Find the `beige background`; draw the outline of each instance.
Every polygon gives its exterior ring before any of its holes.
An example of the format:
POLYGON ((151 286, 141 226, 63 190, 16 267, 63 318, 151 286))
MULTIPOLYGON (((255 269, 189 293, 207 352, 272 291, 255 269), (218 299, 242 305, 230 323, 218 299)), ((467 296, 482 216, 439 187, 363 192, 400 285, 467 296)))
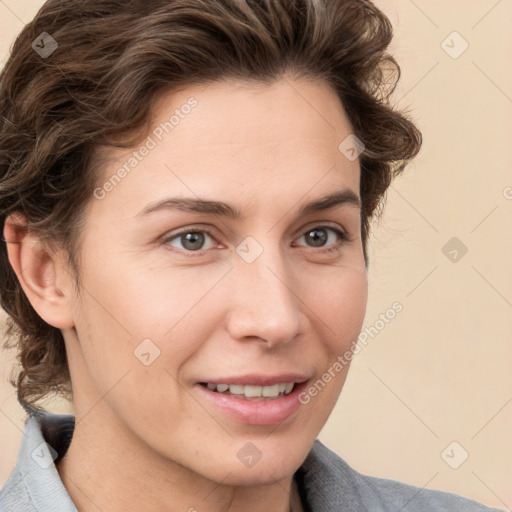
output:
MULTIPOLYGON (((346 385, 334 413, 319 437, 359 471, 424 486, 457 492, 491 505, 508 509, 512 508, 512 373, 509 366, 512 360, 512 153, 511 134, 512 108, 512 0, 379 0, 377 4, 387 12, 396 28, 394 52, 402 66, 403 79, 395 98, 400 107, 409 109, 425 136, 422 153, 390 190, 385 214, 372 239, 369 304, 365 325, 371 327, 396 300, 403 304, 403 311, 380 331, 356 357, 346 385), (453 263, 441 250, 455 236, 469 251, 453 263), (441 455, 452 441, 459 443, 445 458, 454 465, 465 449, 470 457, 457 469, 450 468, 441 455), (456 59, 466 40, 470 46, 456 59)), ((6 379, 13 355, 2 353, 0 376, 0 486, 14 465, 23 425, 23 413, 6 379)), ((33 0, 0 0, 0 52, 3 62, 16 33, 32 18, 42 2, 33 0)))

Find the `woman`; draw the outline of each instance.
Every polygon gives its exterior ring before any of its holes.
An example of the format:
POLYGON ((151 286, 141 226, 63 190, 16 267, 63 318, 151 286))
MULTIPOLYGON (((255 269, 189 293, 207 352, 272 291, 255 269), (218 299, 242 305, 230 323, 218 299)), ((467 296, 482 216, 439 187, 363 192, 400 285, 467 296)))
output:
POLYGON ((1 210, 5 242, 1 252, 2 305, 11 317, 11 343, 17 344, 22 366, 17 382, 18 396, 29 414, 17 466, 0 495, 0 510, 103 510, 222 511, 449 510, 482 511, 489 509, 464 498, 361 475, 315 440, 333 408, 345 380, 366 309, 368 227, 392 179, 419 150, 421 137, 414 125, 387 103, 400 69, 386 51, 392 35, 388 19, 366 0, 184 0, 141 2, 49 0, 18 38, 0 79, 0 105, 4 120, 0 136, 1 210), (53 391, 72 397, 75 416, 47 414, 39 403, 53 391))

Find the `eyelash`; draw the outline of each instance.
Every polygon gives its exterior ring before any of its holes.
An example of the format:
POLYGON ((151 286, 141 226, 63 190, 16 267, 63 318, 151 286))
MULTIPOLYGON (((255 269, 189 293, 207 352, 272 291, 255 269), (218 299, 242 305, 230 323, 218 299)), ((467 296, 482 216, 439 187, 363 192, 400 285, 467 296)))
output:
MULTIPOLYGON (((318 225, 306 230, 301 236, 300 238, 312 231, 319 230, 324 230, 334 232, 339 237, 340 242, 331 247, 325 249, 319 248, 316 252, 327 254, 340 251, 343 245, 348 242, 352 241, 352 238, 344 231, 330 226, 318 225)), ((201 233, 206 234, 215 240, 216 239, 212 232, 204 227, 200 229, 186 229, 172 235, 163 239, 163 243, 167 244, 172 241, 179 238, 184 235, 191 233, 201 233)), ((193 251, 178 249, 180 251, 188 257, 195 257, 203 255, 203 251, 207 251, 209 249, 193 251)), ((309 246, 309 247, 314 249, 314 247, 309 246)))

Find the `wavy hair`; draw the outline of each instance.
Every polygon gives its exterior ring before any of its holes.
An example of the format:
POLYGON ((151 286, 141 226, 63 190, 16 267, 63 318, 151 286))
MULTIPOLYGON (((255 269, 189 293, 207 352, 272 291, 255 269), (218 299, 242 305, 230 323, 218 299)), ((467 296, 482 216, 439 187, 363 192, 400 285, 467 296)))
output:
MULTIPOLYGON (((400 67, 387 51, 393 35, 390 21, 374 4, 367 0, 48 0, 16 39, 0 77, 0 226, 10 214, 19 213, 27 220, 27 230, 66 249, 74 268, 78 273, 81 219, 99 177, 94 169, 96 151, 103 145, 129 146, 132 141, 118 142, 148 121, 152 105, 160 94, 180 87, 228 78, 271 84, 285 73, 326 83, 333 88, 345 108, 355 134, 366 146, 361 158, 362 237, 365 257, 371 219, 379 213, 388 186, 421 147, 421 134, 404 113, 393 108, 389 99, 400 77, 400 67)), ((71 398, 71 384, 62 332, 41 320, 28 301, 8 260, 5 240, 0 245, 0 303, 9 316, 6 346, 17 348, 20 368, 12 382, 17 388, 19 402, 28 410, 42 409, 38 402, 52 392, 71 398)))

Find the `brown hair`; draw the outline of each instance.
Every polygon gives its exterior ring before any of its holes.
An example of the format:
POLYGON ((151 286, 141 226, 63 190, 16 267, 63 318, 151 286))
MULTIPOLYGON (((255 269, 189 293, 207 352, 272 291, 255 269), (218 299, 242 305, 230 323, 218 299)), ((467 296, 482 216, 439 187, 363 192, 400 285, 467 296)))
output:
MULTIPOLYGON (((0 226, 9 214, 19 211, 27 220, 29 229, 47 241, 60 243, 66 248, 76 272, 81 216, 97 181, 93 168, 96 151, 102 145, 117 145, 113 140, 148 122, 152 104, 160 93, 195 83, 205 83, 227 78, 253 80, 266 84, 278 79, 286 72, 324 82, 335 90, 346 110, 355 134, 367 147, 361 157, 362 234, 364 253, 371 220, 379 210, 390 182, 420 149, 421 135, 405 115, 391 108, 389 98, 401 74, 396 61, 386 52, 393 35, 389 20, 369 0, 52 0, 48 0, 17 38, 0 77, 0 226)), ((45 323, 32 308, 8 262, 6 243, 0 243, 1 305, 9 314, 7 346, 17 346, 21 369, 16 380, 19 400, 26 409, 41 407, 36 403, 53 391, 71 397, 70 378, 63 337, 60 330, 45 323)))

